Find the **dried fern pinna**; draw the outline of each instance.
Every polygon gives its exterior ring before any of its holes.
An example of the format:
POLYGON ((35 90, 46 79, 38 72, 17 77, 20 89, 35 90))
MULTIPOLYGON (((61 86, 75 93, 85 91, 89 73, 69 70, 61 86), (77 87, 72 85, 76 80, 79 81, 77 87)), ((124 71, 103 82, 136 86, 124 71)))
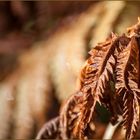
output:
POLYGON ((140 19, 138 19, 138 23, 127 30, 127 34, 124 34, 120 36, 112 33, 103 43, 99 43, 89 52, 90 56, 85 63, 81 71, 79 79, 80 83, 79 90, 68 99, 61 109, 59 119, 49 122, 44 126, 48 129, 43 129, 44 131, 40 132, 37 138, 41 138, 46 135, 47 136, 42 138, 59 138, 63 139, 76 138, 83 139, 92 138, 93 132, 94 131, 93 126, 94 115, 96 114, 95 105, 98 103, 106 107, 110 111, 111 115, 111 121, 113 125, 117 123, 119 115, 123 117, 123 125, 126 130, 126 139, 132 139, 135 137, 136 133, 139 123, 140 95, 140 19), (111 81, 114 85, 114 89, 112 91, 111 81))

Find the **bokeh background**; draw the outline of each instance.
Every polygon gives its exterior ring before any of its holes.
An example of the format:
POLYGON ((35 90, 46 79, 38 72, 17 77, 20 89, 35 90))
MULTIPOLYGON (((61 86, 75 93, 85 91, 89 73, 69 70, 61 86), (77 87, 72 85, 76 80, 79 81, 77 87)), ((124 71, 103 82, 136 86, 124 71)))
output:
MULTIPOLYGON (((81 68, 88 56, 88 51, 96 45, 96 43, 104 41, 107 36, 112 32, 119 34, 126 32, 126 28, 136 23, 139 15, 140 17, 140 2, 108 1, 32 1, 28 2, 18 1, 8 1, 2 2, 1 0, 0 5, 0 139, 24 139, 35 138, 38 132, 45 122, 58 115, 61 104, 72 94, 73 94, 77 87, 77 80, 81 68)), ((106 130, 108 123, 108 118, 109 114, 102 108, 97 106, 101 119, 97 120, 96 124, 98 131, 94 134, 94 138, 102 138, 106 130)), ((119 127, 112 138, 122 138, 124 134, 119 127)))

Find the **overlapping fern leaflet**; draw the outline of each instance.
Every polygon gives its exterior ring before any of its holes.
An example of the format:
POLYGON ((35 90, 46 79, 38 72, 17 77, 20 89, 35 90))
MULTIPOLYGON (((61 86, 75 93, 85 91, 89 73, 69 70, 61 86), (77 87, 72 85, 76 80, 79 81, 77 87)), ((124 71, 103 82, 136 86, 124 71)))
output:
POLYGON ((133 136, 135 136, 138 125, 139 119, 139 106, 138 99, 136 95, 137 94, 133 94, 129 92, 128 93, 124 93, 126 94, 124 98, 124 107, 123 118, 124 120, 123 125, 126 130, 126 139, 131 139, 135 137, 133 136))
POLYGON ((40 132, 37 136, 36 139, 50 139, 55 137, 56 139, 57 137, 58 130, 59 124, 59 117, 57 117, 51 120, 43 126, 43 127, 40 132))
POLYGON ((85 67, 82 69, 81 74, 81 88, 80 90, 83 94, 83 98, 81 110, 81 113, 78 119, 75 129, 74 133, 76 133, 78 137, 82 139, 85 137, 85 133, 84 132, 91 119, 93 115, 94 109, 97 101, 99 104, 101 99, 104 98, 104 94, 107 92, 107 88, 109 83, 109 81, 113 75, 114 68, 115 64, 114 51, 118 42, 117 36, 113 34, 112 34, 111 38, 108 39, 105 43, 101 43, 99 44, 92 50, 90 52, 91 57, 87 60, 85 67))
POLYGON ((78 93, 74 94, 67 100, 65 105, 63 106, 65 107, 62 107, 60 115, 60 126, 61 138, 66 139, 70 138, 71 135, 71 139, 73 137, 72 134, 73 129, 74 125, 74 124, 77 120, 80 110, 80 101, 82 97, 82 96, 81 92, 76 92, 78 93))
POLYGON ((60 122, 59 120, 60 126, 59 125, 60 134, 62 139, 75 138, 83 139, 88 138, 90 132, 92 132, 89 124, 93 121, 95 111, 95 107, 97 102, 105 106, 112 114, 113 122, 115 123, 119 114, 123 116, 123 125, 126 130, 126 139, 132 139, 135 137, 139 122, 140 118, 139 116, 140 114, 140 69, 140 18, 139 22, 128 30, 128 35, 117 36, 113 34, 103 43, 99 43, 95 48, 90 51, 90 55, 81 71, 80 76, 80 86, 78 91, 72 96, 68 100, 64 105, 60 113, 60 122), (110 82, 116 87, 112 90, 110 82))
POLYGON ((128 40, 125 42, 120 40, 120 44, 118 48, 118 52, 116 68, 116 90, 117 96, 122 103, 123 103, 121 107, 123 112, 123 119, 124 123, 123 124, 126 129, 126 137, 127 139, 131 139, 135 137, 137 126, 138 128, 139 116, 139 103, 138 101, 140 94, 138 87, 139 79, 139 50, 136 38, 134 35, 129 42, 127 37, 123 37, 128 40))

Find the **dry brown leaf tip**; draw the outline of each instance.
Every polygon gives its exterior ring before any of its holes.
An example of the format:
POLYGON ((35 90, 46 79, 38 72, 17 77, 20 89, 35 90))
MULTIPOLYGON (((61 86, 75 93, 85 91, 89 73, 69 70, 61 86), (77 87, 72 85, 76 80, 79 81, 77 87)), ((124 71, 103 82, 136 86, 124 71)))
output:
POLYGON ((97 102, 103 105, 111 112, 113 123, 117 122, 118 116, 122 114, 123 120, 123 125, 126 130, 126 139, 133 139, 135 136, 139 122, 140 90, 140 44, 140 18, 137 24, 133 26, 128 29, 128 35, 123 34, 122 36, 118 36, 113 33, 104 43, 99 43, 89 52, 90 56, 85 63, 81 71, 79 81, 80 79, 80 86, 79 91, 72 95, 64 105, 60 113, 60 120, 59 118, 60 123, 58 128, 59 134, 62 139, 75 138, 83 139, 90 138, 89 133, 94 131, 90 126, 91 121, 93 124, 93 120, 95 113, 95 107, 97 102), (115 88, 112 90, 110 82, 112 82, 115 88))
POLYGON ((59 117, 57 117, 51 120, 43 126, 41 130, 38 134, 36 138, 37 139, 46 139, 50 138, 48 139, 53 138, 57 138, 58 132, 59 121, 59 117))

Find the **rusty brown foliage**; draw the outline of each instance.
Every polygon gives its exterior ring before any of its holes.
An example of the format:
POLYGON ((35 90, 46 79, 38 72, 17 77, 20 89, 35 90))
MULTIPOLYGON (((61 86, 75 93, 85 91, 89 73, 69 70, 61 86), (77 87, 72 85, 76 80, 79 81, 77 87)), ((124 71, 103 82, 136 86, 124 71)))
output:
POLYGON ((85 63, 82 69, 79 77, 80 85, 79 90, 68 99, 61 109, 59 118, 57 118, 57 122, 58 126, 56 124, 56 119, 45 126, 43 126, 47 128, 40 136, 36 137, 41 139, 45 132, 46 136, 42 138, 51 138, 52 138, 53 128, 55 125, 55 133, 54 138, 59 137, 63 139, 75 138, 84 139, 91 138, 91 134, 93 134, 95 130, 93 122, 96 112, 95 107, 97 103, 103 105, 111 112, 111 116, 110 120, 112 124, 116 124, 120 115, 123 117, 123 125, 126 130, 126 139, 131 139, 135 138, 139 122, 140 92, 140 63, 140 26, 140 18, 137 24, 128 29, 127 33, 120 36, 116 35, 112 33, 109 38, 107 38, 105 42, 99 43, 89 52, 90 56, 85 63), (52 125, 49 130, 50 123, 52 125), (113 90, 112 85, 115 85, 113 90), (51 135, 51 137, 48 136, 51 135))

